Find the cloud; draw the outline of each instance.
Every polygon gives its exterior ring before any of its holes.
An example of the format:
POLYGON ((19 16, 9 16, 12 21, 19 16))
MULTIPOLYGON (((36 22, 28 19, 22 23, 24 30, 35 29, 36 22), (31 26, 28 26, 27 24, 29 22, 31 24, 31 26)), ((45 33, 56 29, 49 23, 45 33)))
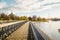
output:
POLYGON ((7 3, 5 2, 0 2, 0 9, 3 8, 7 6, 7 3))
POLYGON ((38 0, 14 0, 17 2, 15 3, 20 3, 24 5, 32 4, 33 3, 37 1, 38 0))
POLYGON ((20 7, 22 12, 32 12, 41 11, 52 8, 54 6, 58 6, 56 5, 52 4, 54 5, 44 6, 45 4, 49 4, 50 2, 50 4, 54 3, 57 4, 54 2, 58 2, 56 3, 60 2, 60 0, 15 0, 17 4, 17 5, 14 6, 19 7, 20 7))
POLYGON ((43 1, 44 0, 15 0, 17 4, 17 5, 14 6, 16 7, 20 7, 22 11, 26 12, 24 11, 28 12, 31 12, 36 9, 40 8, 40 3, 37 3, 43 1))
MULTIPOLYGON (((60 3, 59 2, 60 2, 60 0, 43 0, 41 1, 41 0, 15 0, 16 1, 16 4, 15 5, 12 5, 12 7, 9 7, 7 8, 8 10, 13 10, 14 12, 16 12, 16 13, 33 13, 33 12, 40 12, 48 9, 54 8, 55 6, 60 6, 60 3), (45 7, 44 5, 46 5, 45 7), (52 5, 53 4, 53 5, 52 5)), ((0 8, 3 8, 7 6, 7 4, 5 2, 1 4, 1 3, 0 3, 2 6, 0 8), (2 4, 3 4, 3 5, 2 4)), ((9 12, 9 11, 8 12, 9 12)))

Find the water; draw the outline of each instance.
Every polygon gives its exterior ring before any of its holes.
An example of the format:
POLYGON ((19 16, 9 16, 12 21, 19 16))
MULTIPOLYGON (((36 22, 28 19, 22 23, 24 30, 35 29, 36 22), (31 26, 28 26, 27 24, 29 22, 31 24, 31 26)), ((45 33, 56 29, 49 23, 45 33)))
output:
POLYGON ((38 27, 48 34, 52 39, 53 40, 60 40, 60 34, 58 30, 59 28, 60 30, 60 21, 51 21, 49 22, 37 22, 34 24, 38 26, 36 27, 38 27))

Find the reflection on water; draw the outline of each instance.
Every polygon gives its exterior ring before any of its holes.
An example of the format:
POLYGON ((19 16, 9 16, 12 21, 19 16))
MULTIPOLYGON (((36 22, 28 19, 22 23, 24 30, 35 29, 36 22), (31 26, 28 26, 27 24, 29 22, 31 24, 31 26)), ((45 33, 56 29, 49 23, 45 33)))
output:
POLYGON ((60 30, 60 21, 52 21, 50 22, 39 22, 35 23, 39 28, 43 30, 52 37, 53 40, 60 40, 60 34, 58 30, 59 28, 60 30), (38 24, 39 24, 39 25, 38 26, 38 24))

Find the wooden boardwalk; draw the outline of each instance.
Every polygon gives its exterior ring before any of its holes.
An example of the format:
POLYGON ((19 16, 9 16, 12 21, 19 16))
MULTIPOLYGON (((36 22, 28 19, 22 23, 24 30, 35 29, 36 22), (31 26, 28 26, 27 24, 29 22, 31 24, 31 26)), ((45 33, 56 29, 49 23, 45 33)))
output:
POLYGON ((28 34, 29 22, 26 23, 22 26, 19 28, 14 32, 5 39, 8 40, 27 40, 28 34))

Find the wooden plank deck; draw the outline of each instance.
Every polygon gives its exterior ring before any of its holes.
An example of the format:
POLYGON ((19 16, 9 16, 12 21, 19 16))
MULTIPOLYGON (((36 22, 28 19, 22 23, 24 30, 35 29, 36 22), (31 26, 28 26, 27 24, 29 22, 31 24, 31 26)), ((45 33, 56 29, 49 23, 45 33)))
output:
POLYGON ((29 22, 26 23, 14 32, 5 39, 7 40, 27 40, 28 34, 29 22))

